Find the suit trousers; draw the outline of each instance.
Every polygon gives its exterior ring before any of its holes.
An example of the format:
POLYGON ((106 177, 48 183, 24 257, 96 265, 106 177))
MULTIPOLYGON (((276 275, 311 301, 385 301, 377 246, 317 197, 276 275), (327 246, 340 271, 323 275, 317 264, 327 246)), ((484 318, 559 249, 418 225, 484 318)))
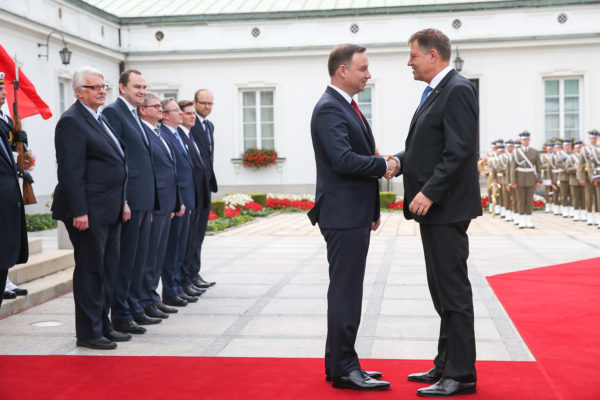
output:
POLYGON ((210 208, 204 208, 202 209, 193 210, 191 216, 188 243, 182 275, 182 280, 184 285, 192 284, 192 280, 200 278, 201 260, 201 249, 206 232, 208 221, 208 217, 210 212, 210 208))
POLYGON ((153 220, 151 226, 148 254, 144 271, 142 283, 138 297, 140 301, 140 305, 145 309, 161 300, 160 296, 157 291, 158 286, 161 275, 163 263, 165 258, 171 219, 170 213, 166 214, 153 214, 153 220))
POLYGON ((535 190, 535 186, 522 187, 524 186, 517 186, 517 193, 519 208, 519 215, 531 215, 533 211, 533 197, 535 190))
POLYGON ((424 251, 428 284, 434 307, 441 318, 437 355, 434 361, 435 365, 443 371, 443 377, 449 377, 462 382, 476 382, 475 360, 476 356, 474 325, 474 315, 471 285, 468 276, 467 260, 469 253, 469 244, 467 232, 470 221, 461 223, 436 225, 430 224, 420 224, 420 231, 424 251))
POLYGON ((340 377, 360 368, 360 363, 354 347, 360 322, 361 314, 364 276, 370 239, 370 226, 351 229, 320 229, 327 245, 327 255, 329 266, 329 276, 330 280, 327 297, 328 304, 327 317, 327 336, 325 354, 325 367, 332 377, 340 377))
POLYGON ((163 297, 176 296, 183 293, 183 289, 181 277, 182 268, 184 263, 189 233, 190 214, 187 210, 181 217, 174 217, 171 221, 165 256, 161 271, 162 285, 163 285, 162 292, 163 297))
POLYGON ((108 316, 117 272, 120 253, 121 222, 110 224, 98 224, 90 221, 88 230, 80 231, 73 227, 72 220, 66 220, 65 225, 74 249, 75 269, 73 275, 73 292, 75 308, 76 335, 78 339, 89 339, 102 337, 104 333, 114 331, 108 316))
POLYGON ((3 294, 5 290, 6 286, 6 282, 8 274, 8 269, 3 269, 1 270, 0 271, 0 306, 1 306, 3 299, 3 294))
POLYGON ((111 315, 114 322, 131 320, 133 316, 138 316, 143 314, 143 309, 139 303, 138 295, 142 282, 142 278, 146 264, 151 225, 151 211, 131 211, 131 217, 129 221, 122 223, 121 244, 121 254, 113 298, 111 315))

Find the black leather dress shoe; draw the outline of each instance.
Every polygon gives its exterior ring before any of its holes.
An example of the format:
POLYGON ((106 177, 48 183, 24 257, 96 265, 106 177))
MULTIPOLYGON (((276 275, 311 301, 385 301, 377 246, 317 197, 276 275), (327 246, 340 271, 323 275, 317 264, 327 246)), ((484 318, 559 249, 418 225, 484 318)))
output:
POLYGON ((335 388, 347 388, 357 390, 382 390, 390 388, 391 384, 389 382, 377 380, 370 377, 363 371, 359 369, 351 371, 348 375, 333 378, 332 386, 335 388))
POLYGON ((145 309, 144 308, 144 313, 148 316, 154 318, 156 318, 165 319, 169 317, 169 315, 160 310, 157 306, 153 304, 145 309))
POLYGON ((134 317, 135 322, 139 325, 150 325, 157 324, 162 322, 162 318, 156 318, 150 317, 145 314, 144 314, 139 315, 134 317))
POLYGON ((142 334, 146 332, 146 328, 142 327, 137 324, 132 320, 126 320, 128 321, 117 322, 113 322, 113 326, 116 331, 129 333, 136 334, 142 334))
POLYGON ((213 286, 217 283, 215 282, 208 281, 204 280, 200 275, 199 280, 205 284, 208 284, 209 286, 213 286))
POLYGON ((166 306, 165 304, 161 302, 158 302, 153 305, 161 311, 168 314, 175 313, 176 313, 179 311, 175 308, 166 306))
POLYGON ((196 287, 203 288, 205 289, 210 287, 211 285, 207 282, 204 281, 200 279, 195 279, 191 281, 196 287))
POLYGON ((186 295, 191 296, 199 297, 205 292, 201 292, 196 290, 191 287, 193 285, 189 285, 183 288, 183 291, 186 295))
MULTIPOLYGON (((381 372, 375 371, 365 371, 361 369, 362 373, 363 372, 368 376, 374 379, 379 379, 383 378, 383 374, 381 372)), ((331 382, 332 380, 332 376, 331 378, 329 369, 326 368, 325 371, 326 377, 326 381, 331 382)))
POLYGON ((407 379, 412 382, 429 383, 434 383, 438 381, 442 378, 443 371, 436 366, 435 366, 428 371, 423 373, 416 373, 408 375, 407 379))
POLYGON ((425 397, 449 397, 459 395, 476 393, 476 382, 463 383, 447 377, 441 379, 436 383, 428 387, 417 389, 417 395, 425 397))
POLYGON ((125 333, 118 332, 114 330, 113 331, 105 333, 104 332, 104 337, 114 342, 123 342, 128 341, 132 339, 132 335, 125 333))
POLYGON ((195 290, 196 291, 203 293, 207 291, 207 288, 201 288, 193 284, 190 284, 191 288, 195 290))
POLYGON ((93 349, 106 350, 116 349, 117 345, 116 343, 104 337, 88 339, 77 339, 76 345, 80 347, 85 347, 93 349))
POLYGON ((190 296, 184 293, 180 293, 182 294, 179 294, 179 297, 183 299, 189 303, 194 303, 198 301, 198 297, 194 296, 190 296))
POLYGON ((11 290, 18 296, 25 296, 28 294, 28 290, 23 288, 21 288, 17 287, 11 290))
POLYGON ((15 299, 17 296, 18 295, 14 292, 10 290, 5 290, 3 295, 3 299, 15 299))
POLYGON ((178 296, 165 296, 162 301, 165 305, 177 307, 183 307, 188 305, 188 302, 182 298, 178 296))

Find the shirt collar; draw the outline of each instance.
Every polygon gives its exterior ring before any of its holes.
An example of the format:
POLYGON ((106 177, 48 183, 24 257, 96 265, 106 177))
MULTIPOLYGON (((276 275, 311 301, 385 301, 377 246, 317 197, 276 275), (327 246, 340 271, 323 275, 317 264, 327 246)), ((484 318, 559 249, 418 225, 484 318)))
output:
POLYGON ((124 97, 120 95, 119 98, 120 99, 124 102, 130 111, 130 112, 134 112, 136 109, 136 107, 132 106, 124 97))
POLYGON ((78 100, 80 103, 82 105, 89 111, 94 118, 94 119, 98 120, 99 113, 95 111, 86 105, 82 102, 78 100))
POLYGON ((187 136, 189 137, 189 134, 190 130, 186 127, 182 125, 179 125, 179 127, 186 135, 187 136))
POLYGON ((140 117, 141 122, 151 129, 155 134, 155 129, 157 129, 157 127, 152 125, 147 121, 141 118, 140 117))
POLYGON ((352 99, 352 97, 347 93, 341 89, 332 84, 329 84, 328 86, 335 90, 341 95, 342 95, 345 100, 349 103, 351 103, 352 99))
POLYGON ((429 84, 429 86, 434 90, 437 86, 443 79, 453 68, 451 65, 448 65, 433 78, 429 84))
POLYGON ((177 129, 173 128, 170 126, 164 123, 162 125, 166 127, 172 134, 175 134, 176 130, 177 129))
POLYGON ((202 116, 197 113, 196 114, 197 118, 199 119, 201 123, 202 123, 208 119, 202 117, 202 116))

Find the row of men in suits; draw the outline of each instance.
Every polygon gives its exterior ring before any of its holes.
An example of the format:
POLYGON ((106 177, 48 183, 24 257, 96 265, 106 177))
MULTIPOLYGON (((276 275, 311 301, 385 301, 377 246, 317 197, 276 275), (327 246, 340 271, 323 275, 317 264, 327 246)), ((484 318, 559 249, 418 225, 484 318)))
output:
POLYGON ((75 308, 77 345, 97 349, 114 349, 118 341, 130 341, 133 335, 147 332, 143 325, 157 324, 190 302, 196 302, 201 294, 215 282, 206 282, 200 275, 201 246, 206 230, 212 192, 218 190, 213 170, 213 125, 206 118, 212 109, 212 93, 207 90, 197 91, 193 102, 177 103, 172 99, 160 100, 157 94, 147 92, 146 80, 138 70, 127 70, 119 77, 119 98, 99 112, 105 101, 107 87, 101 72, 91 67, 81 67, 73 75, 73 87, 77 100, 61 117, 56 127, 55 140, 58 180, 52 206, 53 217, 64 222, 74 248, 75 262, 73 285, 75 308), (162 297, 156 290, 162 280, 162 297))
MULTIPOLYGON (((18 176, 19 172, 13 156, 11 143, 15 138, 14 126, 11 119, 1 109, 5 102, 7 93, 4 80, 4 73, 0 71, 0 186, 2 190, 0 197, 0 219, 2 223, 0 227, 0 295, 0 306, 4 297, 5 289, 8 279, 8 270, 16 264, 28 262, 28 243, 23 199, 19 184, 18 176)), ((13 298, 10 294, 7 298, 13 298)), ((12 292, 16 296, 16 293, 12 292)))

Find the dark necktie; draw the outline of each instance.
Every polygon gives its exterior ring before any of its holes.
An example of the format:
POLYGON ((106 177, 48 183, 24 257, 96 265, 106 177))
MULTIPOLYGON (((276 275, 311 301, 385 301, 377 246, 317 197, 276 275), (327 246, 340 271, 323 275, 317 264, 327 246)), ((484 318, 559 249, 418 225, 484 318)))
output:
POLYGON ((211 139, 209 130, 207 120, 205 120, 202 122, 209 146, 211 146, 211 139))
POLYGON ((356 103, 353 98, 351 101, 351 105, 360 119, 363 123, 364 125, 364 121, 358 107, 357 103, 356 103))
POLYGON ((429 93, 433 90, 430 86, 427 86, 424 91, 419 105, 417 109, 418 111, 423 104, 427 98, 429 93))
POLYGON ((154 128, 153 130, 158 137, 167 151, 169 157, 172 161, 172 155, 170 149, 168 145, 162 136, 158 128, 154 128))
POLYGON ((124 153, 118 140, 106 125, 103 121, 102 115, 98 113, 98 121, 99 123, 107 133, 111 139, 115 144, 121 156, 124 157, 124 153))

